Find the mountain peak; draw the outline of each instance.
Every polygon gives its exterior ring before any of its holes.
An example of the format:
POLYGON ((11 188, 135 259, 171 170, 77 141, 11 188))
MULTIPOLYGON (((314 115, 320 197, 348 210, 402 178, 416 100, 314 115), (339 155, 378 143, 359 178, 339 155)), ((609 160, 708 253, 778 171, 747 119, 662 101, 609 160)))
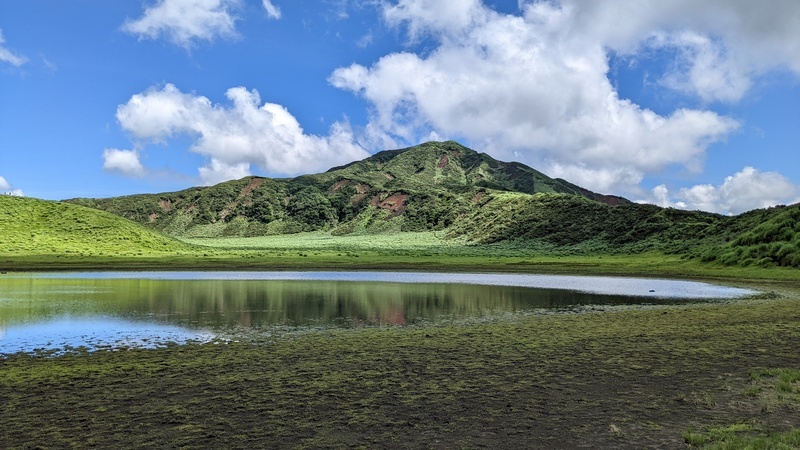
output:
POLYGON ((618 196, 598 194, 562 179, 554 179, 524 164, 516 162, 502 162, 485 153, 480 153, 455 141, 433 141, 407 148, 382 151, 363 160, 329 170, 326 174, 348 177, 363 178, 379 185, 385 185, 387 181, 393 181, 397 185, 419 187, 420 183, 427 183, 433 185, 446 185, 459 190, 465 188, 480 188, 527 193, 560 193, 580 196, 612 205, 631 203, 627 200, 618 196), (375 177, 376 172, 380 172, 385 180, 380 177, 375 177))
POLYGON ((426 230, 447 228, 459 217, 476 207, 477 201, 492 192, 507 192, 521 195, 540 194, 565 194, 613 205, 631 203, 623 198, 598 194, 563 180, 551 178, 532 168, 518 162, 503 162, 452 141, 433 141, 407 148, 382 151, 364 159, 317 174, 304 175, 289 179, 248 177, 202 188, 193 188, 178 192, 92 200, 80 199, 73 201, 108 211, 169 233, 183 235, 201 233, 243 235, 276 234, 330 228, 339 233, 348 233, 368 229, 426 230))

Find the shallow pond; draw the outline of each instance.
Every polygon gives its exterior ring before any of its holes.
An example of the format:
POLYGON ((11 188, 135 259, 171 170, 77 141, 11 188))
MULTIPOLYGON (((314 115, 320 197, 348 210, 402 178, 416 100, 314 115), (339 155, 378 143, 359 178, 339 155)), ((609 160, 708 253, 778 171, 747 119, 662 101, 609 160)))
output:
POLYGON ((0 274, 0 353, 85 347, 92 349, 127 346, 159 346, 168 342, 207 341, 252 333, 267 334, 277 330, 360 326, 405 325, 498 317, 504 314, 566 308, 584 305, 627 305, 658 304, 741 297, 755 293, 748 290, 688 281, 630 278, 500 274, 454 274, 398 272, 86 272, 74 273, 0 274))

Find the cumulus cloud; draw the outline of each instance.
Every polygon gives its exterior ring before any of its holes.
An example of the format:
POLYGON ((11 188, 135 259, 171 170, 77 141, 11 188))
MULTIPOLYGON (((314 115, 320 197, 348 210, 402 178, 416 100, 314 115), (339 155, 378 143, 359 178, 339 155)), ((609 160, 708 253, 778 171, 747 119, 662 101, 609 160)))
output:
POLYGON ((736 120, 705 109, 684 108, 660 114, 621 98, 608 77, 610 52, 633 59, 656 51, 674 59, 660 79, 662 85, 705 101, 737 102, 752 86, 754 77, 773 69, 787 69, 800 73, 800 26, 800 4, 793 0, 778 0, 768 8, 750 2, 729 0, 650 2, 632 0, 536 2, 520 1, 520 14, 498 14, 479 0, 440 2, 432 0, 401 0, 380 3, 386 23, 404 28, 413 42, 424 38, 435 44, 419 54, 409 51, 387 54, 369 66, 354 64, 336 69, 329 78, 330 84, 363 97, 369 103, 371 118, 361 138, 368 146, 378 148, 386 143, 413 144, 432 132, 445 137, 466 138, 471 145, 513 153, 526 163, 541 163, 547 172, 604 192, 636 193, 643 177, 675 166, 694 174, 702 171, 708 146, 723 140, 742 125, 736 120))
POLYGON ((24 196, 23 190, 18 189, 14 189, 13 187, 4 177, 0 176, 0 192, 6 195, 17 196, 24 196))
POLYGON ((11 189, 11 185, 10 184, 4 177, 0 176, 0 191, 7 191, 11 189))
MULTIPOLYGON (((675 88, 695 94, 706 100, 736 101, 746 93, 754 77, 776 68, 789 70, 800 75, 800 26, 800 4, 794 0, 773 0, 768 6, 744 0, 709 0, 701 2, 690 0, 675 0, 667 2, 641 2, 637 0, 612 0, 600 2, 584 2, 577 0, 562 0, 558 6, 571 17, 568 24, 572 31, 586 35, 621 53, 635 54, 638 50, 674 50, 677 56, 673 69, 665 75, 664 81, 675 88)), ((527 1, 528 7, 536 6, 527 1)))
POLYGON ((223 162, 213 157, 207 166, 199 168, 200 177, 208 186, 232 179, 239 179, 244 177, 250 175, 250 163, 246 162, 229 164, 223 162))
POLYGON ((749 69, 740 65, 734 56, 729 56, 722 42, 692 31, 685 31, 680 33, 666 34, 660 33, 653 36, 649 43, 652 48, 674 47, 678 53, 673 69, 666 73, 661 80, 664 85, 678 91, 691 95, 696 95, 706 102, 718 101, 733 102, 740 100, 752 85, 752 77, 749 69))
POLYGON ((104 159, 103 169, 110 172, 115 172, 130 177, 140 177, 146 174, 146 170, 141 163, 138 152, 134 150, 123 150, 111 148, 112 149, 105 149, 103 153, 103 161, 104 159))
POLYGON ((775 172, 762 172, 749 166, 731 176, 726 177, 721 185, 702 184, 680 189, 673 197, 665 185, 656 186, 651 192, 649 198, 643 202, 653 203, 665 207, 675 207, 683 209, 700 210, 725 214, 737 214, 757 208, 764 208, 781 204, 797 202, 800 189, 784 176, 775 172))
POLYGON ((388 54, 369 67, 357 64, 335 70, 328 80, 335 86, 359 94, 371 104, 370 139, 413 143, 432 130, 443 136, 461 136, 476 144, 513 149, 527 161, 550 160, 552 172, 585 175, 572 180, 594 189, 621 190, 632 181, 675 164, 696 172, 702 168, 706 148, 739 127, 739 122, 707 110, 681 109, 663 116, 619 97, 608 77, 608 49, 600 31, 580 28, 582 3, 532 3, 525 5, 523 15, 499 14, 477 1, 435 2, 428 0, 405 0, 385 7, 384 16, 389 23, 405 23, 413 35, 425 33, 438 43, 434 50, 423 56, 408 52, 388 54), (433 9, 440 10, 441 14, 428 14, 433 9))
POLYGON ((442 32, 457 33, 469 26, 479 19, 484 8, 480 0, 450 0, 445 2, 437 0, 415 0, 411 1, 399 1, 396 5, 384 4, 384 16, 388 23, 395 25, 406 24, 413 39, 427 33, 432 33, 436 34, 442 32))
POLYGON ((208 157, 210 162, 199 170, 202 181, 208 184, 249 175, 252 164, 271 174, 293 175, 321 170, 368 156, 367 152, 356 143, 349 124, 338 122, 332 125, 327 136, 310 135, 305 133, 293 115, 283 106, 272 103, 262 104, 258 91, 237 87, 229 89, 226 94, 231 105, 214 104, 206 97, 182 92, 171 83, 159 88, 154 87, 133 97, 126 103, 118 107, 116 117, 121 126, 139 141, 166 143, 172 138, 182 135, 191 137, 194 141, 189 150, 208 157))
POLYGON ((280 9, 273 4, 270 0, 263 0, 263 6, 267 12, 268 16, 274 19, 280 19, 281 15, 280 9))
MULTIPOLYGON (((239 5, 239 0, 159 0, 154 5, 146 8, 142 17, 138 19, 126 21, 122 28, 125 31, 136 35, 141 39, 157 39, 163 36, 178 46, 190 47, 198 40, 210 41, 219 36, 228 37, 236 35, 235 18, 231 11, 239 5)), ((265 0, 264 5, 271 14, 268 4, 272 6, 269 1, 265 0)), ((273 11, 279 15, 279 11, 273 6, 273 11)))
POLYGON ((639 171, 627 167, 607 168, 600 168, 590 167, 580 164, 563 164, 556 162, 545 163, 545 169, 549 175, 555 178, 561 178, 569 181, 576 180, 592 180, 592 189, 598 192, 613 192, 616 187, 620 184, 635 186, 642 182, 643 176, 639 171))
POLYGON ((18 67, 26 63, 28 60, 26 57, 17 55, 3 45, 5 41, 3 34, 2 29, 0 29, 0 62, 5 62, 17 67, 18 67))
POLYGON ((695 94, 704 100, 732 102, 740 100, 752 85, 755 77, 774 69, 787 69, 800 75, 800 27, 800 3, 793 0, 772 0, 768 7, 747 1, 712 0, 697 2, 689 0, 643 3, 632 0, 617 0, 610 2, 588 2, 581 7, 582 24, 595 22, 600 38, 619 50, 629 49, 636 46, 675 50, 677 55, 673 69, 663 77, 666 84, 682 91, 695 94), (625 20, 595 20, 592 14, 607 14, 615 8, 628 11, 625 20))

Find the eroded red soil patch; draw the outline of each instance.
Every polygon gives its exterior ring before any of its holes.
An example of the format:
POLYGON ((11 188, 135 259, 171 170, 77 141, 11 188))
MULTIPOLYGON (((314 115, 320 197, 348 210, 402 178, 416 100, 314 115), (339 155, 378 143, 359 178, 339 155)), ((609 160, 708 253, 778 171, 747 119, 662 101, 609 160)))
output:
POLYGON ((252 179, 250 183, 242 189, 240 197, 244 197, 250 194, 256 189, 262 185, 266 179, 257 177, 252 179))
POLYGON ((357 184, 356 189, 357 195, 354 195, 351 199, 351 205, 355 205, 359 203, 364 199, 371 188, 371 186, 364 184, 357 184))
POLYGON ((347 179, 342 179, 334 184, 330 189, 331 192, 336 192, 347 186, 351 183, 351 180, 347 179))
POLYGON ((374 197, 371 202, 372 205, 390 211, 390 218, 403 214, 407 208, 409 196, 406 194, 394 194, 381 201, 379 196, 374 197))
POLYGON ((265 182, 266 178, 254 177, 242 190, 238 198, 226 205, 226 206, 219 214, 219 219, 223 220, 235 211, 242 199, 245 199, 244 204, 246 206, 252 206, 252 200, 248 196, 265 182))

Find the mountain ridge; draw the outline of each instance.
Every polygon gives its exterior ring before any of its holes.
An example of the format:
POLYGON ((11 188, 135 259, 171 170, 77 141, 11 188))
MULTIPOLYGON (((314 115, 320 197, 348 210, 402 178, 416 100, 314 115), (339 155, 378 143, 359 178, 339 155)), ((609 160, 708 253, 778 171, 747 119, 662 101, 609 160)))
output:
POLYGON ((504 242, 557 254, 634 254, 658 252, 732 265, 784 266, 800 267, 800 204, 751 211, 734 217, 633 203, 621 197, 594 193, 564 180, 551 178, 523 164, 502 162, 452 141, 430 142, 405 149, 389 150, 324 172, 282 179, 252 176, 207 187, 195 187, 175 192, 95 199, 73 199, 68 201, 106 211, 178 238, 253 237, 322 230, 334 236, 443 230, 447 237, 476 245, 504 242))
POLYGON ((574 195, 616 206, 632 203, 621 197, 596 193, 561 179, 554 179, 521 163, 500 161, 451 141, 427 143, 403 149, 381 151, 364 159, 333 168, 321 173, 301 175, 293 178, 271 178, 252 176, 204 187, 194 187, 180 191, 151 194, 140 194, 102 199, 71 199, 66 201, 107 211, 177 236, 203 234, 202 227, 209 228, 206 234, 241 235, 277 234, 338 228, 339 233, 373 230, 417 231, 446 228, 469 209, 475 198, 492 191, 506 191, 526 194, 545 193, 574 195), (395 222, 390 225, 378 223, 379 218, 395 222), (223 228, 219 223, 233 223, 223 228))

